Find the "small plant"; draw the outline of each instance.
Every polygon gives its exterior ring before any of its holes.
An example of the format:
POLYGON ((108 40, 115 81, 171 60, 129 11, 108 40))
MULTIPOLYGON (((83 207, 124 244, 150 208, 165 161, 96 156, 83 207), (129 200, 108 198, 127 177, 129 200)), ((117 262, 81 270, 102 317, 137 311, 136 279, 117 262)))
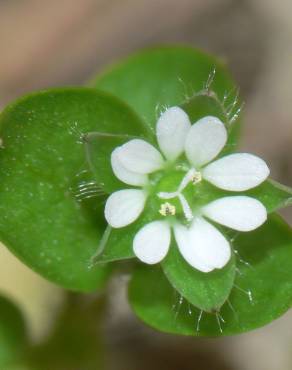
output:
POLYGON ((292 301, 292 230, 275 212, 292 204, 292 190, 270 179, 270 171, 266 163, 256 155, 238 152, 241 104, 236 87, 222 63, 198 50, 186 47, 162 47, 142 51, 114 65, 99 75, 86 87, 55 89, 34 93, 18 100, 7 107, 0 115, 2 146, 0 150, 0 236, 3 243, 28 266, 49 280, 69 290, 85 293, 104 290, 113 272, 119 273, 121 264, 129 276, 129 302, 136 315, 148 325, 163 332, 196 336, 220 336, 242 333, 269 323, 289 309, 292 301))

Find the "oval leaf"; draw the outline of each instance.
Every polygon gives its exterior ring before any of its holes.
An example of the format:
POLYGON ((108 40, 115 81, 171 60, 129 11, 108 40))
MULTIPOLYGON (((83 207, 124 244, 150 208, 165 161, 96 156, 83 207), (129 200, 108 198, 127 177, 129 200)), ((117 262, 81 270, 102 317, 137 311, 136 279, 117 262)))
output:
POLYGON ((21 99, 4 110, 0 117, 0 133, 3 144, 0 150, 0 238, 8 248, 26 264, 48 279, 70 289, 87 291, 96 289, 103 283, 108 273, 108 268, 101 267, 90 270, 88 267, 91 257, 95 252, 105 227, 103 212, 99 205, 104 199, 100 190, 92 181, 82 180, 86 162, 82 142, 84 133, 93 131, 138 133, 140 128, 140 120, 125 104, 105 93, 86 88, 52 90, 31 95, 21 99), (92 196, 91 203, 79 201, 92 196))

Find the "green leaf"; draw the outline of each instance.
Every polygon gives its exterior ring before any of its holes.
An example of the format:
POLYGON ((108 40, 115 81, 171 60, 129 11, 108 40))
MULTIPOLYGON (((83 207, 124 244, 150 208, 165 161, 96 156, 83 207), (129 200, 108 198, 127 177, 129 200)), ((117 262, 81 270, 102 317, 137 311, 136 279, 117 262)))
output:
POLYGON ((19 309, 13 303, 2 296, 0 296, 0 366, 2 370, 7 366, 17 361, 22 355, 28 344, 28 339, 26 329, 26 327, 23 316, 19 309))
POLYGON ((4 110, 0 117, 0 133, 3 144, 0 150, 0 238, 11 251, 30 267, 51 281, 70 289, 85 291, 95 290, 103 284, 108 274, 108 268, 101 267, 90 270, 88 267, 91 257, 95 252, 106 225, 101 204, 104 200, 104 196, 96 184, 82 177, 87 170, 84 149, 82 142, 85 133, 97 131, 102 132, 137 132, 136 124, 140 124, 139 119, 126 105, 115 98, 94 89, 84 88, 50 90, 30 95, 19 100, 4 110))
MULTIPOLYGON (((198 92, 211 95, 215 92, 218 101, 223 105, 229 120, 236 125, 238 110, 238 103, 236 87, 222 63, 213 57, 193 48, 184 46, 169 46, 143 50, 113 65, 95 78, 91 85, 114 94, 129 104, 144 120, 154 133, 158 112, 169 106, 182 105, 198 92)), ((205 116, 209 112, 202 112, 205 116)))
POLYGON ((238 272, 234 287, 229 298, 220 311, 220 315, 224 320, 219 327, 220 318, 214 314, 202 313, 186 301, 182 303, 162 272, 160 268, 150 268, 146 266, 139 266, 132 278, 129 288, 129 297, 132 308, 139 318, 149 325, 159 330, 170 333, 197 336, 209 336, 232 335, 255 329, 269 323, 279 317, 292 306, 292 271, 291 267, 292 253, 292 229, 278 216, 272 215, 266 224, 251 233, 243 233, 233 242, 238 254, 238 272))
POLYGON ((166 258, 162 263, 163 270, 167 278, 173 287, 189 302, 196 307, 208 312, 214 311, 218 311, 227 299, 233 286, 236 272, 235 267, 235 260, 234 255, 226 266, 222 269, 207 273, 200 272, 188 264, 182 257, 177 247, 175 242, 173 242, 166 258))

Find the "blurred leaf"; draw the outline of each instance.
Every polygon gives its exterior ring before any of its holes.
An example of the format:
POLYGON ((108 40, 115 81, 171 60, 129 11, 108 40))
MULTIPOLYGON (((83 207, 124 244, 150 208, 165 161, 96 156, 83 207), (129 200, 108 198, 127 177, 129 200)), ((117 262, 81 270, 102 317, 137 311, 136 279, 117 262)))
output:
POLYGON ((175 242, 173 242, 166 258, 162 263, 162 268, 167 278, 173 287, 191 304, 198 308, 208 312, 214 311, 218 311, 227 299, 233 287, 235 276, 235 260, 234 255, 226 266, 222 269, 213 271, 209 273, 204 273, 190 266, 182 257, 177 247, 175 242))
POLYGON ((83 173, 87 171, 84 149, 82 142, 84 133, 96 131, 103 132, 113 131, 135 133, 140 122, 136 115, 123 103, 107 94, 86 88, 51 90, 30 95, 19 100, 4 110, 0 117, 0 130, 3 146, 0 150, 0 238, 11 251, 30 267, 48 279, 70 289, 86 291, 94 290, 103 284, 108 274, 108 268, 100 267, 90 271, 88 267, 91 257, 95 252, 105 226, 103 211, 98 211, 99 204, 104 201, 104 196, 93 182, 82 179, 83 173), (90 202, 98 207, 89 206, 88 202, 79 201, 94 195, 90 202))
POLYGON ((9 367, 5 367, 16 362, 23 355, 24 351, 27 347, 28 343, 28 339, 26 330, 26 326, 22 314, 16 305, 7 299, 0 295, 0 368, 4 370, 9 367))
POLYGON ((229 298, 220 311, 220 317, 214 314, 202 313, 184 300, 183 304, 169 283, 160 268, 155 267, 141 266, 137 269, 130 283, 129 290, 129 297, 132 308, 139 318, 149 325, 159 330, 170 333, 198 336, 216 336, 237 334, 258 328, 276 319, 289 309, 292 304, 292 271, 291 267, 292 253, 292 229, 278 216, 272 215, 267 223, 257 230, 250 233, 243 233, 233 242, 238 255, 237 265, 240 272, 237 276, 234 287, 229 298), (221 317, 226 322, 221 321, 221 317))
POLYGON ((205 95, 215 91, 218 102, 224 109, 229 121, 236 126, 232 136, 238 133, 237 117, 239 106, 236 87, 223 64, 213 57, 196 49, 185 46, 167 46, 144 50, 132 55, 108 68, 91 82, 91 86, 110 92, 124 100, 142 117, 153 133, 155 132, 155 127, 159 112, 170 106, 182 105, 197 93, 203 91, 205 95))
POLYGON ((87 296, 88 297, 71 294, 67 297, 67 301, 63 309, 58 316, 52 331, 49 336, 43 343, 36 345, 31 349, 26 362, 30 368, 37 370, 71 370, 75 369, 98 370, 103 369, 104 353, 101 325, 101 320, 103 316, 104 306, 104 299, 101 297, 87 296))

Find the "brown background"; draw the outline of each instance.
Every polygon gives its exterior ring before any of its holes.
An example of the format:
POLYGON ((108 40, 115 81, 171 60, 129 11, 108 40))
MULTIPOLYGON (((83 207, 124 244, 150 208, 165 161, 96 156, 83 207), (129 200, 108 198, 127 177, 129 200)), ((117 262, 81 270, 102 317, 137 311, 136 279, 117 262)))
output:
MULTIPOLYGON (((187 42, 216 54, 226 60, 241 89, 245 103, 243 148, 264 157, 271 165, 273 177, 292 186, 292 159, 291 155, 292 137, 292 25, 291 21, 292 5, 290 0, 108 0, 1 0, 0 5, 0 105, 4 106, 8 102, 29 91, 54 86, 81 84, 105 64, 140 47, 165 42, 187 42)), ((212 369, 261 370, 292 370, 292 317, 289 313, 269 326, 254 332, 236 337, 214 340, 199 340, 173 337, 155 333, 134 319, 126 305, 123 284, 119 281, 112 284, 112 306, 106 328, 109 345, 114 354, 108 365, 110 370, 154 369, 165 370, 212 369)), ((34 274, 21 264, 3 247, 0 251, 0 289, 22 305, 28 321, 32 337, 37 341, 48 333, 51 322, 63 298, 63 292, 34 274)), ((292 212, 286 211, 285 216, 291 225, 292 212)))

